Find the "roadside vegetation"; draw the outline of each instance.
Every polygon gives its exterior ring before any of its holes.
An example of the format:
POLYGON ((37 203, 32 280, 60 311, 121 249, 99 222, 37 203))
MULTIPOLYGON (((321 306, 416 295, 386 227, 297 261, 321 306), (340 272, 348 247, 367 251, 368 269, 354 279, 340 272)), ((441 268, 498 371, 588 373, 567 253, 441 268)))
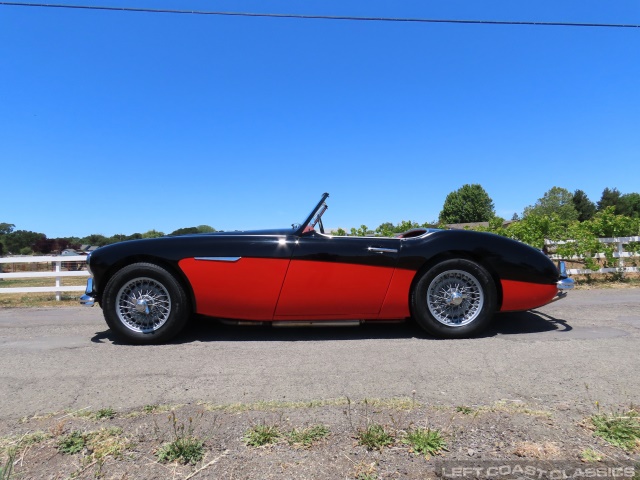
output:
POLYGON ((270 409, 234 408, 197 405, 190 406, 148 405, 129 412, 117 412, 109 406, 93 411, 87 409, 27 417, 14 423, 9 432, 0 432, 0 480, 24 478, 164 478, 169 470, 175 478, 190 478, 206 471, 204 478, 262 478, 267 470, 279 478, 311 477, 369 479, 376 478, 424 478, 434 472, 436 457, 450 461, 516 461, 520 459, 565 461, 598 466, 632 466, 640 457, 640 415, 634 406, 613 414, 594 413, 578 421, 566 412, 522 403, 509 407, 514 402, 499 402, 489 405, 457 406, 424 406, 409 398, 354 401, 330 402, 271 403, 270 409))

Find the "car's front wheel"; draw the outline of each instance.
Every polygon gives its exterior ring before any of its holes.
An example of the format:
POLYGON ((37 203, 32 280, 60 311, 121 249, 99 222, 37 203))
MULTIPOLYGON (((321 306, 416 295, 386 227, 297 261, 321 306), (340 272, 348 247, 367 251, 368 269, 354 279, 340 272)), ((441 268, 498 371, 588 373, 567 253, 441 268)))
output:
POLYGON ((148 344, 165 342, 179 333, 187 323, 190 314, 189 303, 183 287, 167 270, 150 263, 137 263, 125 267, 114 274, 107 284, 104 291, 102 305, 106 322, 116 335, 129 343, 148 344))
POLYGON ((467 259, 454 259, 438 263, 423 274, 416 283, 413 289, 411 299, 412 315, 418 324, 430 334, 444 338, 462 338, 476 335, 486 328, 495 312, 497 300, 496 287, 490 275, 481 265, 467 259))

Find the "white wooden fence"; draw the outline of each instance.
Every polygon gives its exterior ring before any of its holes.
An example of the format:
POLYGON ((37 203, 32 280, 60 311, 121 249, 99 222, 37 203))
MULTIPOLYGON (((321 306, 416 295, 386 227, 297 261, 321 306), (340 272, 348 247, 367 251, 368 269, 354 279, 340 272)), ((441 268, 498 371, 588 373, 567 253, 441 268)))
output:
POLYGON ((0 288, 0 293, 21 293, 52 292, 56 292, 56 300, 60 300, 61 296, 61 292, 85 292, 85 286, 68 286, 62 285, 62 278, 67 277, 88 277, 89 274, 86 269, 75 271, 62 271, 62 264, 70 262, 74 264, 86 264, 86 256, 81 255, 75 256, 21 256, 0 258, 0 265, 5 264, 34 263, 51 263, 53 267, 51 271, 22 271, 7 273, 0 272, 0 279, 33 278, 45 278, 50 277, 55 278, 55 285, 40 287, 12 287, 0 288))
MULTIPOLYGON (((85 286, 68 286, 62 285, 62 278, 67 277, 88 277, 89 273, 84 269, 76 271, 62 271, 62 263, 73 262, 86 263, 86 256, 21 256, 0 258, 0 264, 41 263, 52 263, 52 271, 22 271, 7 273, 0 272, 0 279, 31 278, 55 278, 55 284, 51 286, 37 287, 12 287, 0 288, 0 293, 19 293, 56 292, 56 300, 60 300, 61 292, 81 292, 85 291, 85 286)), ((615 243, 617 246, 613 256, 618 259, 618 267, 604 268, 594 271, 587 269, 568 269, 567 272, 572 275, 581 274, 622 273, 640 272, 640 268, 635 266, 625 266, 625 259, 638 257, 637 253, 624 251, 624 245, 634 242, 640 242, 640 235, 634 237, 602 238, 598 241, 608 244, 615 243)), ((581 257, 562 258, 558 255, 551 255, 552 259, 575 260, 581 260, 581 257)), ((545 244, 550 246, 562 244, 567 242, 554 242, 546 240, 545 244)), ((604 253, 596 254, 594 258, 604 258, 604 253)))
MULTIPOLYGON (((625 266, 625 259, 632 258, 638 258, 638 254, 634 252, 629 252, 625 251, 624 246, 630 243, 640 242, 640 236, 624 237, 600 238, 599 241, 605 244, 617 244, 612 256, 618 259, 618 267, 604 268, 593 271, 589 269, 567 269, 567 273, 571 275, 582 274, 623 273, 636 273, 640 272, 640 268, 635 266, 625 266)), ((545 240, 545 244, 551 246, 565 244, 572 240, 555 242, 549 240, 545 240)), ((581 257, 564 258, 557 254, 550 257, 559 260, 561 259, 569 261, 574 260, 581 260, 581 257)), ((605 258, 605 253, 598 253, 592 258, 605 258)))

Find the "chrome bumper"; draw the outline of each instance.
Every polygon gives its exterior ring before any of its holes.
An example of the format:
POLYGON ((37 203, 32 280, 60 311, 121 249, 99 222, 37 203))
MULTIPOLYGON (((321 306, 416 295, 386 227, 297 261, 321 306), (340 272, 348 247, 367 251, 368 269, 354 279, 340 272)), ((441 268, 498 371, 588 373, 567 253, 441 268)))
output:
POLYGON ((551 303, 564 298, 567 296, 567 291, 574 289, 575 285, 574 280, 568 277, 566 271, 566 266, 564 261, 560 261, 558 264, 558 268, 560 275, 560 280, 557 281, 557 285, 558 291, 555 297, 548 303, 551 303))
POLYGON ((93 287, 93 278, 90 277, 87 281, 87 286, 85 291, 85 295, 80 296, 80 304, 87 307, 92 307, 95 305, 95 301, 93 287))

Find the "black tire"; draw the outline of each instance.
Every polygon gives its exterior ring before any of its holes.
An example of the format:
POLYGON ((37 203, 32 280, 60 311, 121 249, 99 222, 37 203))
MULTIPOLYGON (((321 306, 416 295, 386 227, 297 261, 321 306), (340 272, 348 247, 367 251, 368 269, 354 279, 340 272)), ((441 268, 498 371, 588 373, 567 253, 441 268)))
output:
POLYGON ((432 267, 415 283, 411 296, 411 309, 414 320, 425 330, 432 335, 442 338, 464 338, 477 335, 488 326, 496 310, 497 298, 496 287, 490 274, 480 265, 472 261, 464 259, 455 259, 441 262, 432 267))
POLYGON ((166 342, 178 334, 185 326, 190 316, 190 307, 188 299, 182 286, 170 273, 155 264, 147 263, 137 263, 125 267, 114 274, 105 287, 102 300, 102 306, 106 322, 112 331, 122 340, 132 344, 154 344, 166 342))

